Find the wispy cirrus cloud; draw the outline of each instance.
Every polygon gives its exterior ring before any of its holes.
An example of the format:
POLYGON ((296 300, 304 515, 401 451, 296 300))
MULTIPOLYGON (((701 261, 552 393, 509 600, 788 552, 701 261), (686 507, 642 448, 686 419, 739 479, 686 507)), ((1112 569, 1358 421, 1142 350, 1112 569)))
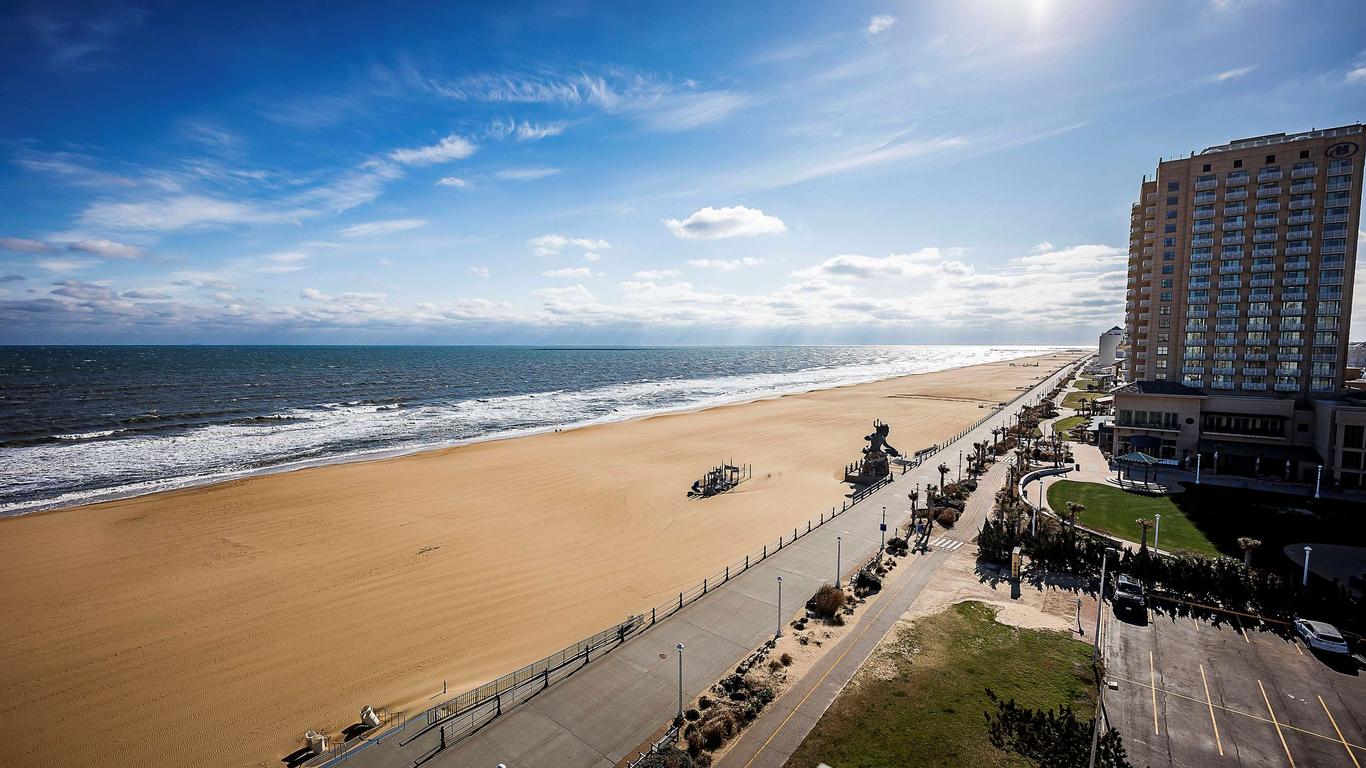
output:
POLYGON ((1257 65, 1253 64, 1237 68, 1222 71, 1210 76, 1208 79, 1211 82, 1220 83, 1240 79, 1247 75, 1256 69, 1257 65))
POLYGON ((613 247, 606 240, 595 238, 579 238, 569 237, 559 234, 547 234, 530 239, 528 243, 536 256, 551 256, 559 254, 563 249, 569 246, 574 246, 591 251, 609 250, 613 247))
POLYGON ((745 267, 751 267, 763 264, 765 259, 757 257, 745 257, 734 259, 691 259, 686 262, 690 265, 697 268, 724 271, 733 271, 745 267))
POLYGON ((870 36, 876 36, 890 29, 897 21, 896 16, 886 15, 876 15, 871 17, 868 24, 865 29, 865 33, 870 36))
POLYGON ((497 179, 515 181, 529 181, 543 179, 560 174, 563 169, 552 167, 521 167, 519 168, 509 168, 498 171, 494 175, 497 179))
POLYGON ((432 145, 394 150, 387 155, 392 161, 406 165, 423 165, 445 163, 470 157, 476 150, 476 145, 461 136, 451 134, 432 145))
POLYGON ((589 268, 581 267, 568 267, 557 269, 544 271, 541 273, 543 277, 554 278, 585 278, 592 277, 593 273, 589 268))
POLYGON ((79 240, 68 245, 68 249, 73 252, 93 254, 108 259, 121 259, 130 260, 139 259, 146 255, 146 250, 140 247, 105 239, 79 240))
POLYGON ((341 229, 338 234, 348 237, 369 237, 389 234, 421 228, 427 226, 427 221, 423 219, 411 218, 373 221, 357 224, 341 229))
POLYGON ((511 119, 497 119, 492 122, 488 129, 488 135, 497 140, 502 140, 510 137, 522 142, 539 140, 559 135, 567 129, 569 122, 563 120, 546 123, 536 123, 511 119))
POLYGON ((23 253, 39 254, 55 252, 56 248, 53 244, 41 240, 13 237, 1 237, 0 242, 0 249, 23 253))

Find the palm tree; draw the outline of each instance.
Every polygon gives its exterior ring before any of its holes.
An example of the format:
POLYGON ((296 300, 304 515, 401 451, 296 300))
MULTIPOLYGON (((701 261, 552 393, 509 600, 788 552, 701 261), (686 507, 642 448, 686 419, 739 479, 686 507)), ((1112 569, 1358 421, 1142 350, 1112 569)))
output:
POLYGON ((1074 501, 1068 501, 1066 504, 1067 519, 1069 526, 1075 529, 1077 519, 1080 515, 1086 509, 1085 505, 1074 501))
POLYGON ((918 490, 913 490, 908 494, 908 498, 912 504, 912 510, 913 514, 915 513, 919 496, 918 490))
POLYGON ((1238 537, 1237 543, 1244 553, 1244 562, 1245 568, 1250 567, 1250 561, 1253 551, 1261 546, 1262 541, 1249 537, 1238 537))
POLYGON ((1153 520, 1146 518, 1140 518, 1135 521, 1140 527, 1142 536, 1140 550, 1146 549, 1146 544, 1148 532, 1153 525, 1153 520))
POLYGON ((939 488, 942 493, 944 486, 945 476, 950 472, 950 468, 946 463, 941 463, 937 468, 941 478, 939 488))
POLYGON ((1004 429, 1000 427, 996 427, 991 430, 993 438, 992 445, 993 450, 996 447, 1000 434, 1004 429))

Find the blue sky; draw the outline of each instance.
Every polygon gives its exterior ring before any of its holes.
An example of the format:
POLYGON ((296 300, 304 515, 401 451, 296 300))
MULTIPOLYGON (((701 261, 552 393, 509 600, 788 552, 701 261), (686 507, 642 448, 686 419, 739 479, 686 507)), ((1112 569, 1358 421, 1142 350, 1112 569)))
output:
POLYGON ((0 26, 0 252, 0 343, 793 343, 1088 343, 1122 316, 1129 206, 1155 161, 1240 137, 1360 122, 1366 110, 1366 3, 1256 2, 1097 3, 1090 0, 962 1, 938 3, 499 3, 492 9, 466 4, 313 4, 7 5, 0 26))

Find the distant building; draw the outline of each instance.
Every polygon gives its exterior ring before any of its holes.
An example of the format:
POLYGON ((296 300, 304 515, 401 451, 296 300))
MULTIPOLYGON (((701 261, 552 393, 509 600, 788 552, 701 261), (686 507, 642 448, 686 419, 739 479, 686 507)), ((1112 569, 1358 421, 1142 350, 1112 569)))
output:
POLYGON ((1117 361, 1116 353, 1124 334, 1124 330, 1117 326, 1101 334, 1098 343, 1098 352, 1097 367, 1103 369, 1113 367, 1117 361))
POLYGON ((1134 383, 1115 391, 1114 452, 1138 449, 1192 463, 1198 451, 1206 468, 1237 472, 1311 480, 1319 464, 1343 487, 1362 488, 1366 404, 1343 390, 1348 366, 1348 334, 1362 189, 1363 127, 1359 124, 1295 134, 1277 134, 1230 142, 1184 158, 1160 162, 1152 179, 1145 178, 1131 216, 1125 344, 1124 379, 1134 383))

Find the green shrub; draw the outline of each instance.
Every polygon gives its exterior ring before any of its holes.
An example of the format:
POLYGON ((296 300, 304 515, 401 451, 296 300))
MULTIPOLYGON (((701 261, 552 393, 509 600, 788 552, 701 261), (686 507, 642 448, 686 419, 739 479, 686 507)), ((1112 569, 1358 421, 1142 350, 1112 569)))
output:
POLYGON ((807 607, 816 615, 828 621, 837 617, 845 602, 846 597, 843 590, 832 585, 826 584, 819 589, 808 603, 807 607))

